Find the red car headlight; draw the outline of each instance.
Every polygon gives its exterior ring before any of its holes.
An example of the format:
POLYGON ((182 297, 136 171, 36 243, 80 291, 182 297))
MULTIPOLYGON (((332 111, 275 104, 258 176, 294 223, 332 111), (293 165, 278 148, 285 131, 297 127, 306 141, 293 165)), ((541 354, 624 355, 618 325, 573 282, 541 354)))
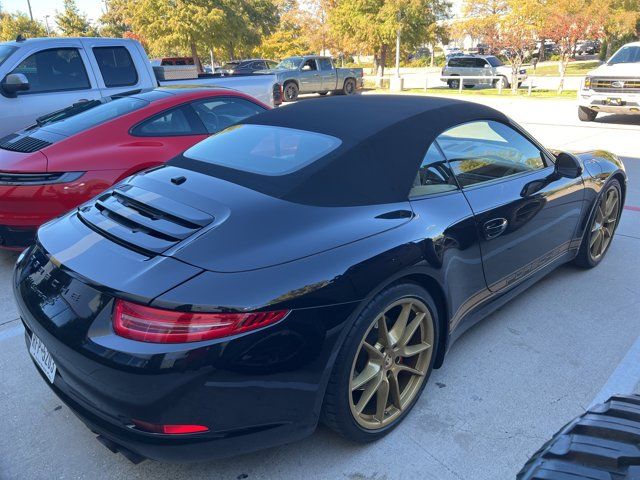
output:
POLYGON ((211 313, 183 312, 153 308, 117 299, 115 303, 113 314, 113 324, 115 333, 122 337, 144 342, 157 343, 186 343, 220 338, 234 335, 276 323, 284 318, 289 312, 285 310, 260 312, 236 313, 211 313))

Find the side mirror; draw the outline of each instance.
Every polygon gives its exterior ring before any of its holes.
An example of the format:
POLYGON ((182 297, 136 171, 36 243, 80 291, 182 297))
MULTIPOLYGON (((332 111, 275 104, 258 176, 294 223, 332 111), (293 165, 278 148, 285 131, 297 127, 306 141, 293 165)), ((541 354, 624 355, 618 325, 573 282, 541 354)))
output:
POLYGON ((10 97, 15 97, 18 92, 25 91, 29 90, 30 86, 29 82, 27 78, 24 74, 8 74, 0 84, 0 87, 5 94, 10 97))
POLYGON ((491 65, 487 63, 485 63, 484 66, 484 68, 491 68, 491 65))
POLYGON ((579 160, 576 156, 570 153, 566 152, 560 152, 556 157, 555 168, 555 172, 559 175, 563 177, 571 178, 575 178, 579 177, 582 173, 583 169, 582 165, 579 160))
POLYGON ((308 65, 304 65, 301 70, 304 71, 309 71, 311 70, 311 66, 308 65))

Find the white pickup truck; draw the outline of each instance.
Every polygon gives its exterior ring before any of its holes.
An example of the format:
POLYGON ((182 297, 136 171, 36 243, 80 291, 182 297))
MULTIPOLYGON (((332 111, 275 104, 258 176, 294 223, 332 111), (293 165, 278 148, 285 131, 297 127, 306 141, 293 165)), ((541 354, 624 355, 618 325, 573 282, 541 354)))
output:
POLYGON ((192 86, 197 85, 230 88, 250 95, 268 105, 275 106, 281 102, 281 89, 274 75, 266 75, 242 77, 202 78, 183 80, 158 81, 151 64, 142 46, 136 40, 101 38, 40 38, 0 43, 0 138, 33 124, 37 118, 79 102, 101 99, 128 92, 150 89, 160 86, 185 85, 192 86))
POLYGON ((594 121, 599 112, 623 114, 640 114, 640 42, 634 42, 623 46, 604 64, 589 73, 585 78, 578 93, 578 116, 581 121, 594 121))

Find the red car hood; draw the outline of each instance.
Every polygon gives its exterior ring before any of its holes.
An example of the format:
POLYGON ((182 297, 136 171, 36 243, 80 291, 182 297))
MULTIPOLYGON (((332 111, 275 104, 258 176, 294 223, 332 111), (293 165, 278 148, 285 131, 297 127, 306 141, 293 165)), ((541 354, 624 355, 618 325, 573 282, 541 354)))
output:
POLYGON ((22 173, 26 172, 33 173, 42 173, 47 171, 47 158, 41 151, 30 153, 23 153, 0 149, 0 172, 11 172, 22 173))

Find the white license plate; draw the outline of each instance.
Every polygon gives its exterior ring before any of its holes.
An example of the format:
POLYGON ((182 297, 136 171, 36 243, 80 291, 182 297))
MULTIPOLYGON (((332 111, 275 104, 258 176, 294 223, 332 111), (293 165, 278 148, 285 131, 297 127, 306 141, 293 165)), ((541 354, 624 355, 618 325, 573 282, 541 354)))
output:
POLYGON ((46 347, 38 337, 34 334, 32 334, 30 348, 30 353, 39 367, 47 377, 52 384, 54 381, 56 370, 56 365, 46 347))

